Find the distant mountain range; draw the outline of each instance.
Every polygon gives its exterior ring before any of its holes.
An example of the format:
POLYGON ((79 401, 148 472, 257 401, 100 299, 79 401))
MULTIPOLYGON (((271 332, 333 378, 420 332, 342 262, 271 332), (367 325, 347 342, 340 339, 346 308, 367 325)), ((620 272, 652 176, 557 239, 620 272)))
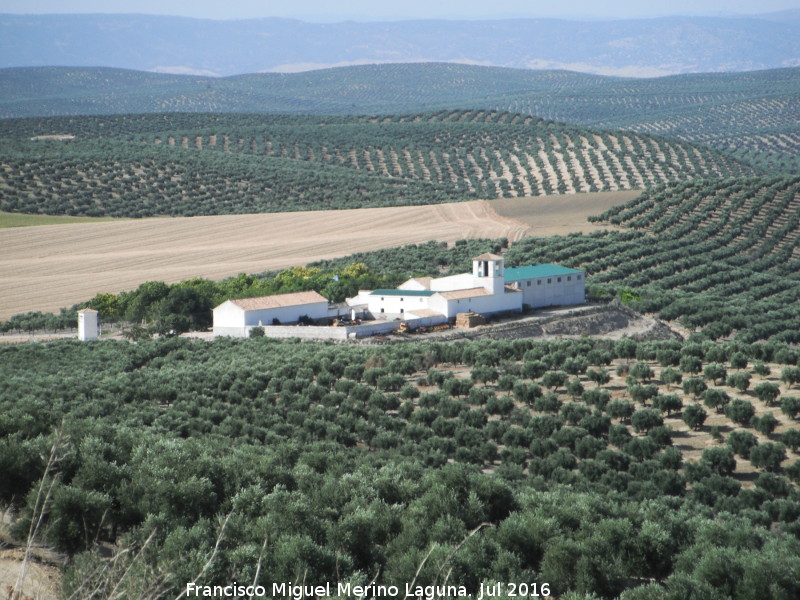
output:
POLYGON ((296 72, 329 67, 377 63, 420 62, 452 62, 517 68, 564 69, 589 73, 640 77, 695 72, 743 71, 800 65, 800 10, 778 14, 737 18, 689 17, 602 21, 573 21, 549 19, 527 19, 484 21, 429 20, 384 22, 309 23, 278 18, 222 21, 139 15, 0 15, 0 67, 67 66, 101 66, 170 73, 219 76, 263 72, 296 72))

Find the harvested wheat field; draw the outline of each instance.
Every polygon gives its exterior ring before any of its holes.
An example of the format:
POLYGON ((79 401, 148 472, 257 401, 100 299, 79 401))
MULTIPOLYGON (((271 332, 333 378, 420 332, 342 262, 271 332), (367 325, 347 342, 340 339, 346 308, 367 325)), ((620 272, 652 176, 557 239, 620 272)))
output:
POLYGON ((556 235, 565 235, 578 231, 587 233, 594 230, 612 228, 608 225, 595 225, 585 221, 588 216, 597 215, 615 206, 621 205, 641 195, 641 190, 621 190, 610 192, 597 192, 574 194, 539 196, 490 200, 490 206, 499 214, 522 222, 530 226, 526 235, 541 237, 556 235))
POLYGON ((542 199, 513 198, 494 210, 495 202, 480 201, 426 206, 182 218, 164 218, 0 229, 0 287, 0 320, 30 310, 53 311, 88 299, 100 292, 118 292, 131 289, 148 280, 174 282, 193 277, 220 279, 242 272, 253 273, 305 264, 316 260, 344 256, 352 253, 432 240, 451 241, 462 238, 506 237, 513 241, 530 234, 547 235, 598 229, 585 219, 606 209, 605 203, 570 203, 573 197, 559 196, 541 204, 542 199), (538 209, 548 206, 548 215, 531 227, 538 209), (554 203, 563 204, 565 213, 559 214, 554 203))

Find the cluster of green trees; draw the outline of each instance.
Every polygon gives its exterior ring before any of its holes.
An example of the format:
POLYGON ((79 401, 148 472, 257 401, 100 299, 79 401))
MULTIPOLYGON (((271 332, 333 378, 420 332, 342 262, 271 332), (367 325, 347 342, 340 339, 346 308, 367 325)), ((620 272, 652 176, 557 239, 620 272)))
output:
POLYGON ((681 599, 688 588, 709 598, 788 598, 800 593, 800 497, 796 485, 800 469, 780 443, 760 443, 745 429, 727 435, 726 444, 708 449, 697 463, 684 463, 664 419, 687 409, 657 387, 656 365, 667 365, 687 380, 700 371, 709 383, 721 382, 720 366, 732 374, 740 363, 784 363, 785 381, 793 381, 799 353, 783 345, 575 340, 544 343, 527 340, 370 346, 222 339, 209 343, 174 338, 155 341, 28 344, 0 348, 0 499, 20 509, 12 530, 23 537, 36 513, 39 481, 54 482, 42 529, 47 542, 72 555, 65 583, 69 592, 108 575, 108 565, 91 550, 98 541, 119 541, 134 572, 145 574, 177 593, 196 578, 204 584, 238 581, 371 581, 399 585, 415 579, 422 585, 441 583, 445 574, 474 593, 482 580, 548 581, 555 593, 595 594, 599 597, 681 599), (762 471, 754 488, 743 488, 735 477, 734 453, 746 457, 762 471), (612 400, 604 386, 615 363, 626 377, 628 401, 612 400), (689 356, 715 368, 697 371, 689 356))
POLYGON ((7 320, 0 323, 0 332, 5 333, 9 332, 58 331, 77 328, 77 307, 69 309, 63 307, 58 314, 33 311, 16 315, 7 320))

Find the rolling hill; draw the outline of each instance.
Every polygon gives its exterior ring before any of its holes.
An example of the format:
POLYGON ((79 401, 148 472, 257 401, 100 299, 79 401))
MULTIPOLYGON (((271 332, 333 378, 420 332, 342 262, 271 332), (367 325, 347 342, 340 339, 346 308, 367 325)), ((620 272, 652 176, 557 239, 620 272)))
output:
POLYGON ((5 91, 0 101, 1 118, 93 114, 185 112, 320 114, 403 114, 460 108, 472 108, 524 114, 562 122, 670 136, 682 141, 706 144, 767 170, 792 173, 800 171, 800 67, 743 73, 696 74, 644 79, 606 77, 563 71, 536 71, 449 64, 387 64, 322 70, 296 74, 255 74, 224 78, 169 75, 99 68, 0 69, 0 83, 5 91))
POLYGON ((329 114, 405 113, 437 108, 446 108, 475 105, 488 98, 500 94, 545 93, 563 89, 580 89, 606 81, 603 77, 563 71, 535 71, 438 63, 428 64, 391 64, 336 68, 293 74, 259 73, 221 78, 150 73, 139 71, 92 67, 80 68, 66 67, 10 68, 0 70, 0 82, 4 90, 0 103, 0 118, 65 115, 161 112, 231 112, 329 114))
POLYGON ((754 169, 706 148, 648 135, 569 126, 511 113, 459 110, 394 117, 308 117, 174 114, 8 120, 0 121, 0 134, 5 140, 0 156, 0 184, 4 189, 0 211, 105 216, 201 215, 441 203, 458 200, 636 189, 693 178, 730 177, 755 174, 754 169), (68 135, 75 139, 39 139, 49 135, 68 135))
POLYGON ((755 178, 691 181, 649 190, 625 205, 607 211, 593 220, 627 229, 545 239, 522 240, 511 247, 506 256, 509 264, 552 263, 584 268, 591 283, 606 291, 618 293, 625 290, 637 311, 656 313, 664 320, 679 320, 690 331, 701 331, 711 339, 730 336, 746 342, 769 339, 797 344, 800 338, 800 178, 755 178))

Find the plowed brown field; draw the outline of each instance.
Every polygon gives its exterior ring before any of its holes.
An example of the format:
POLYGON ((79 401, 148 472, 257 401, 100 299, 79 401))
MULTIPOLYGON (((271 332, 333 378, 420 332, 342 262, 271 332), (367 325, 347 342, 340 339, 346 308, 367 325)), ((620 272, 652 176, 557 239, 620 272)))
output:
POLYGON ((495 212, 493 203, 485 201, 427 206, 183 218, 167 218, 10 228, 0 231, 0 319, 31 310, 52 311, 91 298, 97 293, 129 290, 148 280, 174 282, 193 277, 220 279, 242 272, 254 273, 300 265, 320 259, 338 257, 357 252, 435 240, 444 241, 478 237, 519 239, 527 235, 551 235, 597 229, 585 220, 588 215, 601 213, 610 204, 623 202, 629 198, 612 193, 593 202, 569 202, 579 196, 505 199, 495 212))

